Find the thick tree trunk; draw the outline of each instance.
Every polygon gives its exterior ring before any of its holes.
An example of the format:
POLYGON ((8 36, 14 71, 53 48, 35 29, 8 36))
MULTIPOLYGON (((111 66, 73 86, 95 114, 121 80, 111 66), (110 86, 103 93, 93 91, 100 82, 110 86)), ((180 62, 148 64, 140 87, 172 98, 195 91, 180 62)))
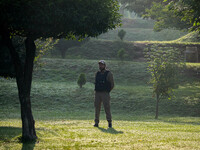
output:
POLYGON ((155 119, 158 119, 159 106, 159 96, 160 95, 156 94, 156 100, 157 98, 156 103, 156 112, 155 119))
POLYGON ((18 54, 15 49, 10 38, 9 32, 5 32, 2 36, 4 42, 9 49, 12 58, 14 63, 16 75, 16 80, 18 89, 18 93, 21 106, 21 110, 22 128, 22 140, 25 141, 32 141, 37 139, 36 133, 35 130, 35 122, 32 115, 31 106, 30 96, 32 77, 33 66, 33 62, 34 60, 36 47, 35 46, 34 41, 32 38, 28 37, 25 42, 26 50, 26 57, 24 66, 23 64, 22 64, 18 54))
MULTIPOLYGON (((34 41, 31 37, 28 37, 25 42, 26 52, 26 58, 24 68, 24 72, 23 83, 19 82, 20 84, 17 86, 21 86, 23 91, 23 92, 20 93, 19 98, 20 96, 21 110, 22 128, 22 139, 26 141, 27 140, 34 140, 37 138, 35 130, 35 121, 34 121, 31 109, 31 102, 30 97, 32 78, 33 66, 33 62, 34 60, 36 47, 34 41)), ((16 80, 20 80, 22 79, 18 79, 16 80)))

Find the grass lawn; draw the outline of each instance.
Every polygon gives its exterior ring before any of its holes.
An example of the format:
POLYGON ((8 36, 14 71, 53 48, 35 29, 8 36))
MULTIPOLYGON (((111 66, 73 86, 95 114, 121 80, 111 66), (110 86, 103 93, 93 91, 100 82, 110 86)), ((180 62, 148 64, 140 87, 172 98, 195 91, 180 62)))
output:
POLYGON ((36 120, 36 128, 37 134, 39 138, 36 143, 29 143, 23 144, 18 142, 17 138, 21 133, 21 120, 4 120, 0 122, 0 131, 1 135, 0 144, 0 149, 67 149, 167 149, 186 149, 184 150, 193 149, 200 149, 200 133, 200 120, 197 118, 175 118, 161 117, 161 119, 157 120, 150 119, 127 121, 120 120, 114 121, 114 128, 107 128, 107 123, 105 120, 101 122, 100 127, 96 128, 92 127, 93 120, 58 120, 40 121, 36 120))
POLYGON ((114 90, 111 93, 111 109, 113 117, 113 128, 107 128, 107 122, 105 118, 104 110, 101 111, 101 119, 99 128, 94 128, 94 107, 93 103, 94 99, 94 92, 93 87, 94 74, 98 69, 96 60, 51 59, 41 59, 45 65, 34 73, 31 96, 32 100, 32 109, 36 125, 36 130, 38 138, 37 143, 20 143, 19 139, 21 133, 20 107, 17 93, 17 89, 15 79, 0 79, 0 149, 26 149, 30 150, 35 149, 167 149, 200 149, 200 89, 199 78, 190 78, 190 80, 184 79, 182 84, 175 91, 175 96, 171 101, 162 99, 160 103, 159 120, 154 119, 156 99, 152 95, 152 88, 147 83, 149 79, 149 75, 146 69, 146 63, 142 62, 128 62, 108 61, 108 66, 113 73, 116 85, 114 90), (83 72, 86 73, 87 81, 86 85, 81 90, 78 86, 76 82, 78 75, 83 72))

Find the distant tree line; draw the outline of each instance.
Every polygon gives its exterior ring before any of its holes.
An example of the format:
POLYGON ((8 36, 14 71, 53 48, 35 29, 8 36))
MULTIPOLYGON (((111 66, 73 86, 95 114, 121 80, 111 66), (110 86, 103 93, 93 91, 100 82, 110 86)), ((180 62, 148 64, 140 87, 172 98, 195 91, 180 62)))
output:
POLYGON ((200 31, 200 1, 198 0, 130 0, 119 0, 119 1, 124 7, 130 11, 134 11, 136 13, 140 16, 146 18, 150 18, 156 21, 155 24, 154 29, 157 31, 168 28, 185 29, 191 31, 200 31))

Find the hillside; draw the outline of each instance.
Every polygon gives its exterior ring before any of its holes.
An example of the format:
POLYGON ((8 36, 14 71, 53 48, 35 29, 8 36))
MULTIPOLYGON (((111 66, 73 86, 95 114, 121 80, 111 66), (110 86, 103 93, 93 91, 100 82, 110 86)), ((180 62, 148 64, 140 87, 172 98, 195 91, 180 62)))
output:
MULTIPOLYGON (((98 40, 90 39, 89 42, 84 43, 82 46, 78 47, 73 47, 66 50, 66 58, 73 59, 100 59, 115 60, 119 60, 118 55, 117 57, 118 52, 120 49, 124 49, 126 54, 125 60, 130 61, 144 61, 144 56, 143 52, 144 48, 145 48, 151 45, 156 44, 167 47, 174 47, 183 50, 188 46, 192 46, 200 47, 200 43, 187 42, 167 41, 135 41, 135 42, 116 40, 117 41, 107 40, 98 40)), ((58 54, 54 55, 51 54, 58 52, 58 48, 56 47, 51 51, 53 52, 49 51, 48 57, 62 57, 58 54)))
POLYGON ((153 29, 149 28, 125 28, 121 27, 114 30, 112 30, 104 34, 100 34, 102 35, 98 36, 98 39, 111 40, 119 40, 118 34, 118 30, 119 32, 122 28, 125 32, 126 30, 126 36, 125 34, 124 40, 129 41, 165 41, 176 40, 176 39, 181 37, 187 34, 187 33, 176 30, 174 30, 166 29, 159 32, 154 32, 153 29))
MULTIPOLYGON (((32 103, 34 115, 38 119, 68 118, 85 119, 93 119, 94 74, 98 69, 98 65, 97 60, 52 59, 42 59, 42 62, 46 65, 34 72, 31 98, 32 96, 32 103), (82 72, 86 74, 87 82, 85 86, 81 89, 78 86, 76 82, 79 75, 82 72), (62 114, 64 111, 63 115, 58 116, 55 114, 62 114)), ((114 73, 115 87, 111 94, 112 100, 112 112, 116 114, 114 118, 120 120, 121 116, 125 120, 130 120, 138 115, 143 116, 149 116, 153 117, 155 110, 155 97, 152 97, 152 87, 147 83, 149 80, 149 74, 146 70, 146 63, 134 62, 126 62, 122 63, 117 61, 107 61, 108 68, 114 73)), ((193 116, 199 116, 199 89, 200 91, 199 83, 199 79, 188 77, 181 82, 181 86, 175 90, 175 97, 170 101, 164 98, 160 103, 160 115, 193 116)), ((0 118, 20 118, 19 106, 19 102, 17 94, 17 89, 15 79, 4 80, 6 79, 0 79, 1 88, 0 107, 1 105, 0 114, 0 118)))
POLYGON ((174 41, 177 42, 200 42, 200 33, 198 32, 193 32, 186 34, 187 35, 180 37, 182 38, 178 38, 177 40, 174 41))
MULTIPOLYGON (((71 81, 76 82, 77 79, 80 73, 85 73, 87 77, 87 82, 94 83, 94 75, 98 70, 98 59, 94 60, 78 59, 53 59, 45 58, 41 60, 44 65, 45 66, 43 66, 34 72, 34 77, 33 75, 34 80, 38 81, 51 82, 69 82, 67 81, 73 82, 71 81)), ((142 84, 142 85, 146 84, 149 80, 149 74, 146 69, 147 65, 146 63, 142 62, 137 62, 125 61, 123 62, 115 60, 105 59, 107 63, 107 68, 115 74, 115 82, 116 82, 121 85, 131 85, 142 84)))
POLYGON ((110 59, 108 60, 118 59, 117 57, 117 53, 121 48, 125 49, 127 55, 126 60, 135 60, 143 56, 143 53, 141 49, 140 48, 135 46, 134 43, 130 42, 115 41, 107 40, 93 40, 93 39, 88 42, 84 44, 80 47, 75 47, 71 48, 66 51, 66 57, 69 58, 73 58, 92 59, 110 59))
POLYGON ((126 33, 124 40, 129 41, 166 41, 175 40, 187 34, 186 32, 182 32, 178 30, 166 29, 159 32, 154 32, 153 28, 154 26, 154 22, 153 20, 138 18, 137 19, 123 18, 122 21, 122 25, 121 27, 114 30, 112 30, 104 34, 100 34, 102 35, 98 36, 98 39, 111 40, 119 40, 119 38, 117 35, 119 31, 120 30, 122 29, 127 32, 126 33))

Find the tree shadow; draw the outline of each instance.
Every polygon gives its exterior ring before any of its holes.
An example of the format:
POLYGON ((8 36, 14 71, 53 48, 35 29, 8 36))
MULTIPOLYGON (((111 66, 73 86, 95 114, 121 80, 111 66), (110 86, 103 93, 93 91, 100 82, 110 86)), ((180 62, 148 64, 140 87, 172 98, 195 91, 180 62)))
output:
POLYGON ((99 130, 106 133, 115 134, 123 134, 123 131, 118 131, 113 128, 103 129, 105 128, 98 127, 99 130))
POLYGON ((164 118, 160 118, 155 121, 160 121, 165 123, 176 124, 182 124, 195 125, 200 125, 200 122, 198 121, 192 121, 192 120, 187 122, 185 121, 183 120, 185 119, 180 120, 182 119, 178 120, 174 119, 176 120, 168 120, 164 118))
MULTIPOLYGON (((20 139, 21 134, 22 132, 22 128, 13 127, 9 127, 5 126, 4 127, 0 127, 0 141, 7 142, 5 143, 9 142, 8 143, 12 141, 13 139, 14 137, 14 139, 17 138, 15 139, 19 141, 17 142, 21 142, 20 139)), ((35 146, 35 142, 22 142, 23 146, 22 144, 22 150, 33 150, 35 146)))
POLYGON ((22 129, 20 128, 15 127, 11 127, 3 126, 5 127, 0 127, 0 141, 9 141, 13 138, 17 136, 21 135, 22 131, 22 129))
POLYGON ((33 150, 35 146, 35 142, 24 142, 21 150, 33 150))

